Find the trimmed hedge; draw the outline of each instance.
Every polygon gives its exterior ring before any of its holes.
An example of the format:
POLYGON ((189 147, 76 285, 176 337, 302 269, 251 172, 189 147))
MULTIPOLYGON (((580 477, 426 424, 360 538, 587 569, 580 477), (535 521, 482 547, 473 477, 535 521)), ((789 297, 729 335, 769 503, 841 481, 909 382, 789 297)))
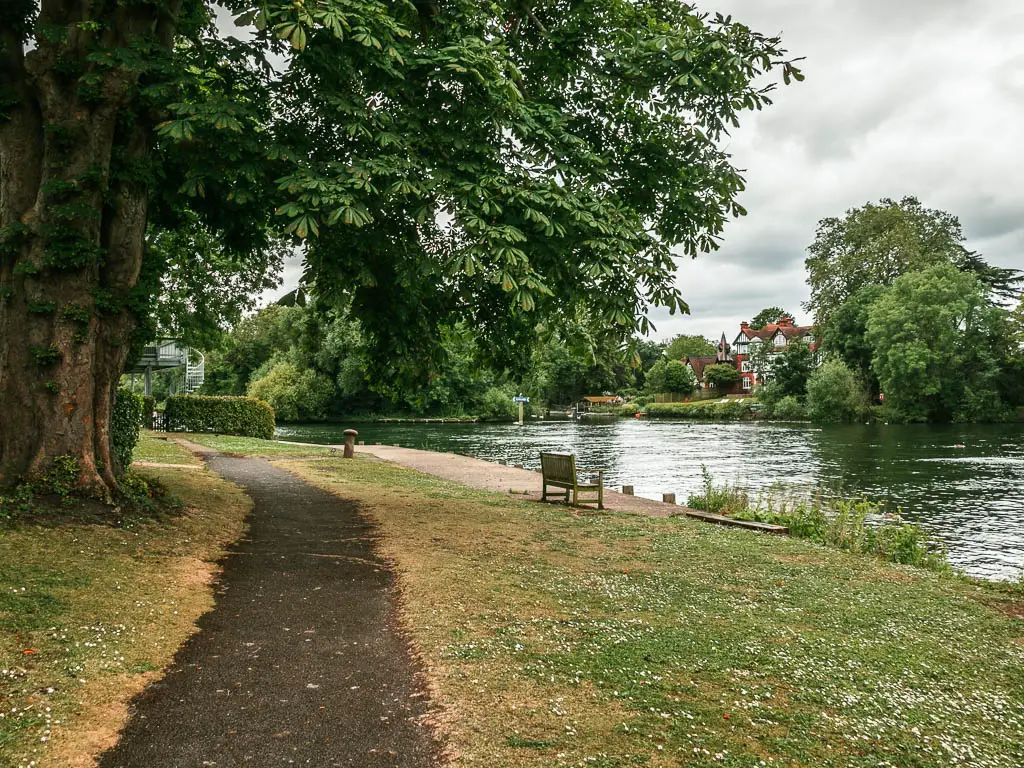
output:
POLYGON ((648 417, 659 418, 722 420, 741 420, 758 418, 750 402, 734 400, 730 400, 724 403, 716 401, 706 401, 686 403, 653 403, 646 406, 644 412, 648 417))
POLYGON ((620 417, 632 418, 642 409, 635 403, 625 403, 627 404, 608 406, 596 406, 592 408, 590 412, 595 413, 607 413, 614 414, 620 417))
POLYGON ((264 401, 248 397, 179 395, 168 396, 165 412, 168 430, 180 432, 208 432, 268 439, 274 439, 275 421, 273 408, 264 401))
POLYGON ((115 474, 120 475, 130 467, 135 446, 138 442, 144 414, 143 397, 132 393, 128 388, 117 389, 111 413, 111 447, 114 458, 118 465, 115 469, 115 474))

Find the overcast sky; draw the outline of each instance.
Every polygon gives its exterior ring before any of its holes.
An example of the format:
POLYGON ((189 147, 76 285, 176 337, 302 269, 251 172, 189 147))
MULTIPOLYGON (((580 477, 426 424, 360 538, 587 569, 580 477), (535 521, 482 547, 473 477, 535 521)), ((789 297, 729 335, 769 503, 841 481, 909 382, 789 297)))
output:
MULTIPOLYGON (((1024 267, 1024 4, 1009 0, 715 0, 698 4, 704 9, 721 11, 765 34, 780 33, 791 55, 807 57, 802 66, 807 80, 776 91, 774 106, 745 117, 727 145, 737 166, 746 170, 747 188, 739 199, 749 215, 728 225, 720 252, 679 261, 678 282, 692 311, 688 317, 654 312, 658 340, 681 332, 734 337, 739 323, 766 306, 779 305, 807 320, 799 304, 807 298, 803 261, 818 220, 884 197, 918 196, 925 206, 947 210, 960 217, 970 246, 995 266, 1024 267)), ((300 267, 288 264, 282 293, 294 286, 300 267)))

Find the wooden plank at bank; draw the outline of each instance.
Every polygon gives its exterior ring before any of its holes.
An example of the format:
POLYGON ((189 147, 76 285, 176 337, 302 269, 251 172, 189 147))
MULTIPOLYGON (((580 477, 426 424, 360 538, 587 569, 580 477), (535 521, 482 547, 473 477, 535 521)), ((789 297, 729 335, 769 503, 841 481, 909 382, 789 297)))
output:
POLYGON ((788 527, 772 524, 737 519, 711 513, 695 510, 687 509, 672 513, 671 517, 687 516, 711 523, 754 530, 762 532, 783 535, 789 535, 788 527))

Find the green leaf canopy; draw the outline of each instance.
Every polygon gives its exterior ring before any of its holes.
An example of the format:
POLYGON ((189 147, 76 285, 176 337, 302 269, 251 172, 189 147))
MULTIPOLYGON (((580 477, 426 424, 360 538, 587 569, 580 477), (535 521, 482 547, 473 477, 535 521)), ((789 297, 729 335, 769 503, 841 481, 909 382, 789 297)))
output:
POLYGON ((694 255, 714 250, 727 218, 744 213, 735 199, 744 184, 719 142, 743 111, 763 108, 774 85, 761 76, 778 67, 786 78, 801 77, 776 38, 764 37, 727 17, 706 15, 680 3, 597 0, 569 3, 384 3, 371 0, 322 0, 227 4, 251 40, 219 40, 210 31, 182 48, 194 60, 192 86, 160 129, 162 142, 178 159, 180 187, 227 232, 246 232, 229 219, 273 205, 272 222, 307 245, 307 283, 321 297, 349 301, 374 343, 374 375, 385 380, 429 371, 439 327, 458 318, 471 324, 496 357, 508 356, 533 335, 536 323, 577 315, 581 307, 624 334, 647 330, 650 306, 687 310, 674 279, 674 254, 694 255), (266 189, 266 173, 274 173, 274 189, 266 189))

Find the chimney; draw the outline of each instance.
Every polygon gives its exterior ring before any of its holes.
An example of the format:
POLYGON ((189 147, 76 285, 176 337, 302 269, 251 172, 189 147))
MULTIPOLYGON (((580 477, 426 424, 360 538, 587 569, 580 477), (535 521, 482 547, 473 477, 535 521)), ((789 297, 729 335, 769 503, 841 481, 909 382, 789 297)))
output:
POLYGON ((793 321, 791 317, 787 315, 783 315, 780 319, 778 325, 781 327, 792 327, 793 321))
POLYGON ((748 330, 749 328, 749 323, 746 321, 742 321, 740 325, 741 330, 748 330))

